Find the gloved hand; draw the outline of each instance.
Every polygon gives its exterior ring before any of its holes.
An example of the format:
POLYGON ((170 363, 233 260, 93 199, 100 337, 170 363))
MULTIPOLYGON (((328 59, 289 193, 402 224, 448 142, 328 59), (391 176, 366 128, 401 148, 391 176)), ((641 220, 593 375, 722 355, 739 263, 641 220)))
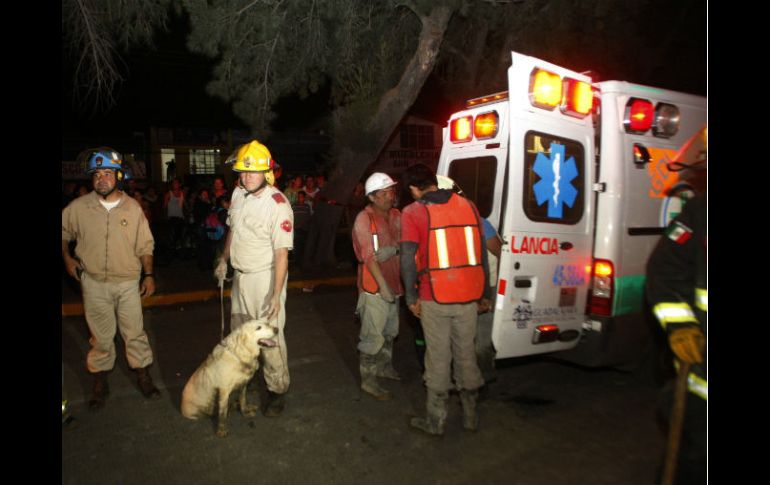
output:
POLYGON ((214 271, 214 276, 222 283, 226 277, 227 273, 227 262, 224 258, 220 258, 219 262, 217 266, 214 271))
POLYGON ((377 262, 383 262, 398 254, 400 249, 396 246, 383 246, 379 250, 375 252, 375 258, 377 262))
POLYGON ((692 326, 678 329, 673 331, 669 337, 669 343, 673 352, 679 360, 692 364, 703 363, 703 350, 705 346, 705 338, 700 328, 692 326))
POLYGON ((395 297, 392 290, 389 287, 387 283, 383 282, 379 284, 379 294, 386 302, 391 303, 395 302, 395 297))

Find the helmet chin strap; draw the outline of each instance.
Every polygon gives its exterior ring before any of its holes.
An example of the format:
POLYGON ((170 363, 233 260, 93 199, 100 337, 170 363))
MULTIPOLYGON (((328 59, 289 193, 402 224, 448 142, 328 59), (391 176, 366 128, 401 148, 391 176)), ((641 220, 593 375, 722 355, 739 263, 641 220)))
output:
POLYGON ((256 188, 253 190, 248 190, 240 180, 240 177, 239 179, 239 183, 242 188, 247 192, 246 196, 253 194, 260 191, 261 190, 267 185, 267 179, 265 178, 261 184, 256 188))

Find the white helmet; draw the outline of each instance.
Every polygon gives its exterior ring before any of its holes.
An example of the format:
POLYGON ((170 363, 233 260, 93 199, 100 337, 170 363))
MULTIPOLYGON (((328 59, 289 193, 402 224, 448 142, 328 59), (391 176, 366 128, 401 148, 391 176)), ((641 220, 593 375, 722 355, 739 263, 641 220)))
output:
POLYGON ((367 196, 376 191, 387 188, 393 186, 397 184, 391 177, 384 173, 379 172, 375 172, 366 179, 365 186, 365 193, 367 196))
POLYGON ((454 181, 454 180, 449 177, 436 174, 437 181, 437 185, 439 189, 445 189, 453 191, 461 195, 463 194, 462 189, 454 181))

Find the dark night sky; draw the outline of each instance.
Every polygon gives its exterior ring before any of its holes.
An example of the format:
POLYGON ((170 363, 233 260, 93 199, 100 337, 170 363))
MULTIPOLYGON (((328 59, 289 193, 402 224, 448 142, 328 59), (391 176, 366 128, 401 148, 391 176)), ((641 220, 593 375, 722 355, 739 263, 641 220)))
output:
MULTIPOLYGON (((232 114, 226 102, 206 94, 205 87, 210 78, 213 61, 204 56, 189 53, 185 46, 187 19, 172 18, 169 32, 156 34, 156 49, 140 48, 123 55, 128 71, 116 94, 117 104, 110 111, 89 117, 74 110, 69 87, 70 75, 65 64, 62 71, 62 130, 65 139, 81 139, 87 135, 96 138, 114 134, 129 136, 133 131, 144 131, 149 125, 247 129, 246 125, 232 114)), ((274 124, 276 130, 300 130, 304 127, 294 120, 308 120, 310 112, 321 116, 328 107, 324 93, 328 94, 328 89, 306 100, 284 99, 277 107, 278 118, 274 124), (291 117, 300 107, 303 113, 303 117, 291 117)), ((626 79, 630 81, 654 85, 705 95, 706 76, 699 76, 695 79, 685 79, 680 65, 679 69, 653 69, 648 72, 650 79, 626 79)), ((453 111, 460 107, 464 100, 444 100, 430 78, 412 111, 440 123, 453 111)), ((601 73, 603 79, 623 79, 623 66, 614 66, 618 71, 601 73)), ((591 68, 584 66, 566 66, 576 69, 591 68)), ((703 42, 703 58, 705 63, 705 37, 703 42)), ((629 62, 641 62, 630 55, 629 62)), ((701 41, 692 39, 698 48, 701 41)), ((705 26, 699 28, 705 33, 705 26)))

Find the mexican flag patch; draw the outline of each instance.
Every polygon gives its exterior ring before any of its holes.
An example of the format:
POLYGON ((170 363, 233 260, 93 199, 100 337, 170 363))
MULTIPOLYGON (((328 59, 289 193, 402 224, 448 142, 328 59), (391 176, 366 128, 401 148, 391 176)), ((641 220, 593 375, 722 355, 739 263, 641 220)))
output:
POLYGON ((680 245, 686 243, 692 236, 692 230, 688 227, 680 222, 674 221, 669 227, 666 232, 666 236, 673 241, 680 245))

